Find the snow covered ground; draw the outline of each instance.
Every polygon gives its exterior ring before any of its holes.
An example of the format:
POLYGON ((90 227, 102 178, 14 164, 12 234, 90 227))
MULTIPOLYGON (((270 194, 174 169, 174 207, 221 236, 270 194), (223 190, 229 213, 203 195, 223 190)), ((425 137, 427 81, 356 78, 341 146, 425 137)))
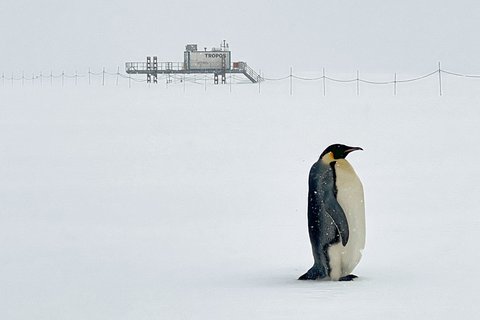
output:
POLYGON ((74 320, 115 319, 412 319, 474 319, 480 311, 478 296, 480 281, 478 277, 480 230, 480 168, 478 162, 480 154, 480 83, 474 80, 445 81, 444 96, 439 97, 434 78, 425 82, 403 85, 394 98, 391 88, 362 86, 359 98, 355 94, 355 86, 329 86, 327 98, 322 96, 321 83, 294 83, 294 96, 289 95, 288 82, 262 84, 260 95, 257 85, 208 87, 205 93, 203 86, 151 87, 127 87, 0 88, 0 319, 74 320), (307 174, 325 147, 336 142, 363 147, 365 151, 348 156, 365 186, 367 218, 367 243, 363 258, 355 272, 360 278, 353 282, 301 281, 295 280, 311 266, 312 260, 306 225, 307 174))

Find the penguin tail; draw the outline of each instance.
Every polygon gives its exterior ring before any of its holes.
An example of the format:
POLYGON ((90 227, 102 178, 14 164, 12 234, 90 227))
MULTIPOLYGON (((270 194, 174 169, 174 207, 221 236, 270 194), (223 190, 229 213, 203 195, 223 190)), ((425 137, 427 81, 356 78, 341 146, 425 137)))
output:
POLYGON ((318 267, 314 265, 313 267, 309 269, 306 273, 299 277, 298 280, 314 280, 323 278, 327 275, 325 273, 321 271, 318 267))

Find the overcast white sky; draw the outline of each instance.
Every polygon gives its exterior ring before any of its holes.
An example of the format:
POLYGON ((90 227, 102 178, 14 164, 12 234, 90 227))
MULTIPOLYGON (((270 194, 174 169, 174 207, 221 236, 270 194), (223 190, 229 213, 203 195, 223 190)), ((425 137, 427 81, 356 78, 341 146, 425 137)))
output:
POLYGON ((359 69, 363 72, 418 73, 430 72, 440 60, 446 68, 462 72, 480 73, 480 39, 478 35, 480 28, 480 2, 472 0, 442 1, 333 0, 325 1, 292 0, 288 1, 256 0, 232 1, 209 0, 197 1, 179 1, 123 0, 113 1, 91 0, 2 0, 0 4, 0 38, 2 42, 0 53, 0 72, 14 72, 67 71, 107 68, 113 68, 127 61, 143 61, 146 55, 157 55, 161 61, 182 61, 184 45, 188 43, 198 43, 200 47, 218 46, 222 39, 229 41, 233 60, 247 61, 253 68, 273 76, 287 73, 291 65, 297 72, 320 71, 324 67, 333 72, 350 72, 359 69))

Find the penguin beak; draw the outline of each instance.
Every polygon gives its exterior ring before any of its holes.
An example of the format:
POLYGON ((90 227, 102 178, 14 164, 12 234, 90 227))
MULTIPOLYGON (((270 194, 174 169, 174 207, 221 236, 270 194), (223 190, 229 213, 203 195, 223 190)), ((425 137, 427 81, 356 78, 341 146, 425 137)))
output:
POLYGON ((349 147, 349 148, 345 150, 345 154, 348 154, 352 152, 358 150, 362 150, 362 151, 364 150, 360 147, 349 147))

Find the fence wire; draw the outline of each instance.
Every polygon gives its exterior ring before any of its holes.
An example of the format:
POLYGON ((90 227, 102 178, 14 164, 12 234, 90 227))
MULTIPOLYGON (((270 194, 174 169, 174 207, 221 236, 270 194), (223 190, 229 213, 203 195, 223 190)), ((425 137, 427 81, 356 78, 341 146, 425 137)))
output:
MULTIPOLYGON (((292 87, 292 80, 303 81, 322 81, 324 86, 324 93, 327 82, 344 83, 357 83, 357 95, 358 93, 358 84, 361 83, 372 85, 395 85, 395 94, 397 84, 420 81, 438 75, 441 87, 441 75, 447 75, 456 77, 480 79, 480 74, 464 74, 447 70, 441 68, 439 63, 439 68, 423 75, 411 78, 399 78, 396 73, 393 80, 377 81, 361 77, 357 70, 357 77, 353 78, 339 78, 326 75, 324 70, 322 76, 316 76, 308 77, 295 74, 290 70, 290 74, 282 77, 276 77, 259 76, 258 81, 259 87, 261 82, 276 82, 289 80, 292 87)), ((62 79, 62 87, 66 79, 70 80, 74 79, 76 86, 80 79, 87 79, 90 86, 92 79, 96 80, 101 79, 103 85, 105 85, 107 76, 111 81, 112 77, 116 79, 116 84, 118 87, 120 78, 128 81, 130 87, 132 82, 137 83, 146 83, 148 82, 144 75, 133 75, 120 72, 118 67, 116 72, 111 72, 103 68, 98 72, 94 72, 89 69, 87 73, 67 73, 63 72, 59 73, 50 72, 50 74, 45 74, 41 72, 37 74, 33 73, 27 77, 24 72, 20 75, 2 73, 1 78, 5 87, 7 81, 12 83, 21 81, 23 86, 26 80, 33 83, 36 81, 50 80, 51 85, 53 85, 53 79, 62 79)), ((207 77, 210 81, 212 76, 185 74, 163 74, 156 77, 157 83, 164 81, 167 84, 181 84, 190 83, 198 85, 206 85, 207 77)), ((226 79, 231 83, 235 80, 235 84, 248 84, 252 82, 239 75, 227 73, 226 79)), ((151 83, 155 79, 152 74, 151 83)))

